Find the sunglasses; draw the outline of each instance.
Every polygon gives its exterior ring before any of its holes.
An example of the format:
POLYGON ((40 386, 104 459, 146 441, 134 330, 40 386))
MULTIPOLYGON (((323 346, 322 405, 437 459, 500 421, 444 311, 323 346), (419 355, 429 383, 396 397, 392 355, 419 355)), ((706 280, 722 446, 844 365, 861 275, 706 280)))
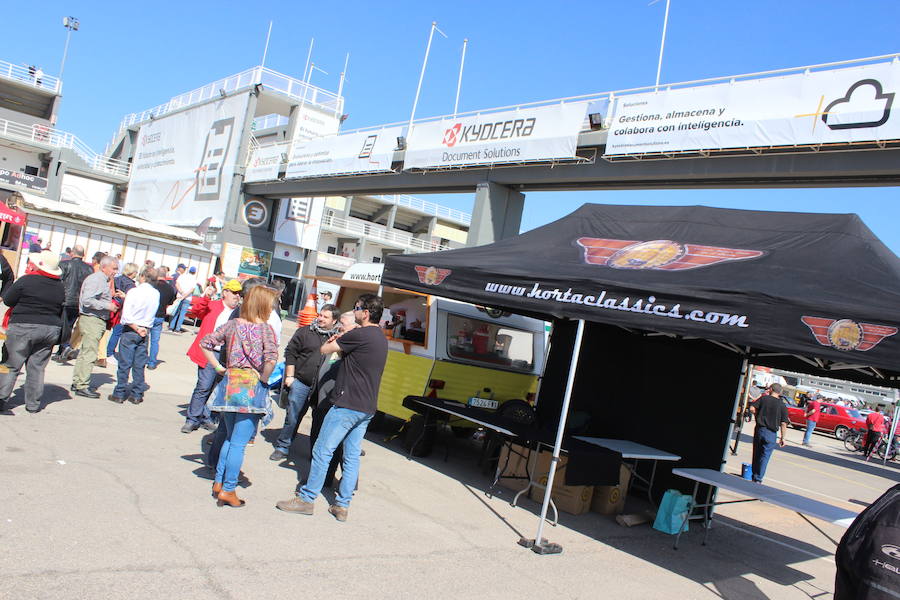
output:
POLYGON ((353 311, 357 311, 368 310, 364 308, 366 307, 361 306, 354 306, 353 309, 353 311))

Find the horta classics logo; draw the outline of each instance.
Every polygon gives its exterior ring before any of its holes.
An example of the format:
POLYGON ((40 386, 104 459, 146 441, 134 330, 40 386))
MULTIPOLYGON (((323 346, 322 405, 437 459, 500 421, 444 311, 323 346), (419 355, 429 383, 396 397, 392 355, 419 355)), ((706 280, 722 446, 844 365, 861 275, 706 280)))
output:
POLYGON ((442 269, 431 266, 428 267, 416 265, 415 267, 420 283, 436 286, 440 284, 453 272, 449 269, 442 269))
POLYGON ((814 337, 820 344, 844 351, 868 351, 880 343, 884 338, 895 335, 899 328, 866 323, 861 323, 848 319, 840 319, 840 320, 809 316, 802 316, 801 321, 809 327, 814 337))
POLYGON ((669 240, 637 241, 582 237, 577 240, 578 244, 584 248, 584 259, 586 263, 606 266, 618 269, 651 270, 662 270, 673 271, 700 268, 724 262, 757 258, 763 255, 763 251, 737 249, 681 243, 669 240))

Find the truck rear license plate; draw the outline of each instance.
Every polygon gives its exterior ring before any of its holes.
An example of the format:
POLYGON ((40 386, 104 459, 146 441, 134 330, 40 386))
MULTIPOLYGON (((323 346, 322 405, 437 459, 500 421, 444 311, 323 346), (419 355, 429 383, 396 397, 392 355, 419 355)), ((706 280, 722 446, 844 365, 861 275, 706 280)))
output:
POLYGON ((467 404, 471 407, 479 408, 492 409, 496 409, 499 405, 499 401, 491 399, 486 398, 474 397, 470 397, 467 404))

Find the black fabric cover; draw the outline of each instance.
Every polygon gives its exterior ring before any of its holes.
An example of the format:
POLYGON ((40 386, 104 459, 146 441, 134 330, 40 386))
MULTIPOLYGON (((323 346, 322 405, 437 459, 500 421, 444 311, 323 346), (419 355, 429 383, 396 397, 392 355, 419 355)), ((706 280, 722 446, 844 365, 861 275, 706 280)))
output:
POLYGON ((572 486, 578 486, 591 485, 614 486, 620 484, 620 466, 622 462, 622 457, 620 453, 575 439, 567 439, 563 445, 567 452, 568 458, 564 472, 565 485, 572 486))
POLYGON ((775 351, 896 370, 900 362, 900 260, 854 215, 767 212, 700 207, 655 207, 588 204, 562 219, 520 235, 488 245, 436 253, 388 256, 384 272, 383 284, 546 318, 582 319, 640 329, 728 342, 757 351, 775 351))

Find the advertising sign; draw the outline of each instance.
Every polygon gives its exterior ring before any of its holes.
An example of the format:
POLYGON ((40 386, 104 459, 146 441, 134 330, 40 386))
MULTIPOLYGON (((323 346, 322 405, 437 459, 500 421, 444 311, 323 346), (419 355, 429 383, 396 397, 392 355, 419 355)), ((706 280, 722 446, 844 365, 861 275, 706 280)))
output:
POLYGON ((240 279, 256 276, 266 277, 270 269, 272 258, 272 252, 263 250, 226 243, 223 250, 221 265, 222 270, 230 277, 235 276, 240 279))
POLYGON ((324 112, 308 106, 300 106, 296 108, 297 112, 297 119, 292 140, 295 142, 308 140, 326 136, 336 135, 338 133, 340 122, 339 116, 332 112, 324 112))
POLYGON ((900 138, 900 114, 892 105, 900 88, 900 63, 890 63, 791 75, 786 76, 624 96, 617 99, 609 132, 606 155, 618 155, 696 150, 707 150, 875 141, 900 138))
POLYGON ((288 147, 282 143, 254 148, 251 152, 249 161, 245 173, 244 182, 270 181, 277 180, 281 165, 286 162, 288 147))
POLYGON ((247 108, 248 95, 239 95, 206 104, 159 119, 153 120, 140 127, 125 206, 125 213, 140 216, 157 223, 195 227, 207 217, 212 217, 211 227, 222 227, 233 176, 235 164, 247 108))
POLYGON ((349 174, 390 171, 397 138, 402 135, 402 128, 395 127, 366 132, 335 136, 303 142, 295 142, 285 174, 285 178, 300 178, 339 174, 349 174))
POLYGON ((46 191, 48 182, 47 178, 26 174, 22 172, 0 168, 0 184, 6 184, 34 191, 42 192, 46 191))
POLYGON ((274 240, 283 244, 304 248, 310 250, 317 250, 321 225, 326 199, 323 197, 305 198, 286 198, 281 200, 278 212, 274 234, 274 240))
POLYGON ((447 118, 440 121, 414 124, 407 141, 404 169, 435 168, 541 161, 575 158, 578 134, 586 118, 586 103, 572 103, 457 118, 447 118))

